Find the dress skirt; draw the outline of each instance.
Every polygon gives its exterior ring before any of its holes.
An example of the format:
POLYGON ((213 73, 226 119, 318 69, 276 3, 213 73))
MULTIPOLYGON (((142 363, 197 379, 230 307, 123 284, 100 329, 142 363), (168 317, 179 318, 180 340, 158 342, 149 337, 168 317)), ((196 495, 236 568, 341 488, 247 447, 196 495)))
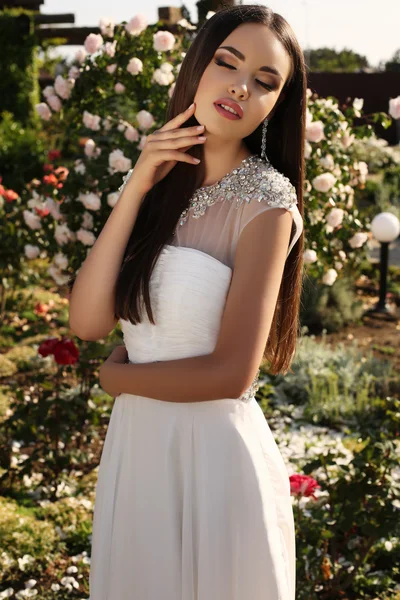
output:
POLYGON ((122 394, 115 399, 99 467, 93 523, 90 581, 90 600, 295 600, 295 534, 288 472, 264 415, 254 396, 248 401, 234 399, 181 403, 167 402, 129 394, 122 394))

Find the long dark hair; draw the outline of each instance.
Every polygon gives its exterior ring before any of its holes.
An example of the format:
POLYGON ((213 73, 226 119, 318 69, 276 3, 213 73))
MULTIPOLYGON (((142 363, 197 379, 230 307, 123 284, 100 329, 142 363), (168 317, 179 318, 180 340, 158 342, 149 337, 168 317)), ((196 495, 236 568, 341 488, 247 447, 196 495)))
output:
MULTIPOLYGON (((291 75, 284 87, 285 97, 276 109, 268 127, 267 136, 267 156, 273 166, 290 179, 297 192, 299 212, 303 214, 304 148, 307 77, 303 53, 291 28, 284 19, 269 8, 258 5, 239 5, 220 10, 203 24, 185 56, 167 112, 167 121, 184 111, 192 102, 203 73, 213 57, 216 50, 232 31, 243 23, 260 23, 270 28, 285 48, 292 60, 291 75)), ((150 301, 149 282, 152 271, 163 246, 171 241, 174 230, 182 211, 187 208, 191 197, 204 178, 204 161, 196 167, 179 161, 168 175, 151 189, 143 199, 135 224, 127 244, 121 268, 116 285, 115 318, 128 320, 134 324, 141 322, 141 304, 143 300, 151 323, 155 324, 150 301)), ((286 262, 281 286, 269 337, 264 356, 270 362, 269 369, 274 374, 287 371, 293 358, 298 334, 303 261, 303 234, 292 250, 286 262)), ((261 154, 261 124, 244 142, 252 154, 261 154)), ((190 154, 201 159, 203 154, 203 146, 197 145, 190 149, 190 154)), ((194 116, 184 124, 188 127, 198 123, 194 116)))

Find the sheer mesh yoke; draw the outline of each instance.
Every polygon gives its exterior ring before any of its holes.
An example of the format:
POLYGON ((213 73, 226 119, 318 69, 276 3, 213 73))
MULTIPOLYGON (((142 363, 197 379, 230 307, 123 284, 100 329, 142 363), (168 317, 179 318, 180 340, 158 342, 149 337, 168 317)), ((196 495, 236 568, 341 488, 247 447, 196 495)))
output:
MULTIPOLYGON (((211 185, 197 189, 190 200, 189 207, 183 211, 170 244, 178 247, 182 246, 197 249, 212 256, 232 269, 234 261, 237 244, 244 229, 253 219, 267 210, 275 208, 285 208, 293 214, 292 231, 287 253, 287 257, 303 231, 303 219, 298 209, 296 191, 289 179, 278 171, 269 163, 257 156, 252 156, 243 160, 240 166, 226 175, 219 181, 211 185)), ((124 178, 124 183, 119 190, 122 190, 130 176, 130 171, 124 178)))

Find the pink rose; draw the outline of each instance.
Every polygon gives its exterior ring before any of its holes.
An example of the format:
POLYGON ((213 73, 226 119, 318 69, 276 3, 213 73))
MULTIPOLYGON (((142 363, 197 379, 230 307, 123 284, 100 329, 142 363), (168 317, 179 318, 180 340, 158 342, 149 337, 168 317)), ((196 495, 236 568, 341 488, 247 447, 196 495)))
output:
POLYGON ((131 59, 130 60, 127 66, 127 70, 130 74, 135 75, 139 74, 143 69, 143 65, 142 61, 138 58, 135 57, 131 59))
POLYGON ((141 152, 142 151, 145 145, 147 137, 146 135, 142 135, 140 139, 140 144, 139 142, 138 148, 141 152))
POLYGON ((63 275, 61 271, 57 266, 53 264, 48 268, 48 272, 57 284, 61 286, 67 284, 69 280, 69 276, 67 275, 63 275))
POLYGON ((119 192, 114 192, 107 195, 107 204, 111 207, 113 208, 116 204, 119 198, 120 194, 119 192))
POLYGON ((73 66, 69 69, 68 76, 71 79, 75 79, 79 78, 80 74, 80 71, 78 67, 74 66, 73 66))
POLYGON ((116 50, 117 41, 116 40, 113 42, 106 42, 104 46, 104 53, 111 57, 111 58, 115 56, 116 50))
POLYGON ((38 257, 40 253, 40 247, 28 244, 24 246, 25 256, 29 259, 34 259, 38 257))
POLYGON ((114 74, 115 71, 117 67, 117 64, 116 63, 106 66, 106 69, 109 74, 114 74))
POLYGON ((75 54, 75 60, 76 60, 81 64, 84 62, 87 56, 87 53, 83 47, 77 50, 75 54))
POLYGON ((83 118, 82 119, 84 126, 92 130, 96 131, 100 130, 100 125, 101 117, 96 115, 94 115, 85 110, 83 114, 83 118))
POLYGON ((153 48, 159 52, 163 52, 172 50, 175 44, 175 37, 168 31, 159 31, 153 35, 153 48))
POLYGON ((69 263, 68 259, 62 252, 58 252, 54 257, 54 261, 55 265, 61 269, 65 269, 67 268, 69 263))
POLYGON ((55 90, 53 86, 46 86, 43 90, 43 95, 46 99, 51 96, 55 95, 55 90))
POLYGON ((146 130, 150 128, 154 125, 155 122, 153 116, 149 112, 145 110, 141 110, 136 116, 137 121, 140 129, 142 130, 146 130))
POLYGON ((336 182, 336 177, 331 173, 327 172, 316 177, 312 180, 312 184, 315 190, 326 193, 333 187, 336 182))
POLYGON ((354 134, 350 134, 347 132, 345 132, 342 137, 341 140, 341 142, 342 144, 345 149, 349 148, 350 146, 353 142, 355 138, 355 136, 354 134))
POLYGON ((35 108, 37 112, 42 119, 47 121, 51 118, 52 114, 50 109, 48 105, 45 103, 40 103, 35 105, 35 108))
POLYGON ((91 246, 95 243, 96 239, 93 233, 93 232, 85 230, 86 229, 80 228, 76 233, 77 239, 83 244, 87 246, 91 246))
POLYGON ((331 268, 325 273, 322 279, 322 281, 325 285, 332 286, 335 281, 337 277, 337 272, 335 269, 331 268))
POLYGON ((99 22, 99 27, 103 36, 110 37, 114 36, 114 32, 115 22, 109 17, 102 17, 99 22))
POLYGON ((302 497, 302 496, 309 497, 316 499, 315 495, 314 495, 316 488, 320 488, 320 486, 315 479, 309 476, 305 475, 298 474, 294 474, 290 476, 290 485, 291 495, 302 497))
POLYGON ((125 173, 132 168, 132 162, 130 158, 125 157, 122 151, 117 149, 110 153, 109 158, 109 166, 114 172, 118 171, 119 172, 125 173))
POLYGON ((41 221, 39 216, 30 211, 26 209, 23 212, 23 217, 26 224, 30 229, 35 230, 41 229, 41 221))
POLYGON ((130 125, 127 125, 129 126, 125 129, 124 136, 128 141, 133 142, 137 142, 139 139, 139 134, 136 128, 135 128, 130 125))
POLYGON ((66 224, 61 224, 63 225, 57 225, 54 234, 54 236, 58 245, 62 246, 62 245, 67 243, 68 241, 72 239, 71 233, 72 235, 72 233, 66 224))
POLYGON ((54 219, 58 221, 61 218, 62 214, 61 215, 59 204, 55 202, 52 198, 48 197, 44 203, 44 208, 46 208, 54 219))
POLYGON ((84 151, 85 155, 89 158, 98 157, 101 153, 101 148, 97 147, 95 142, 91 139, 88 139, 85 144, 84 151))
POLYGON ((314 122, 310 122, 306 127, 306 140, 313 142, 319 142, 325 138, 324 129, 324 124, 320 121, 316 121, 314 122))
POLYGON ((138 36, 143 31, 147 28, 148 24, 146 17, 142 14, 138 14, 129 21, 125 26, 126 31, 130 34, 134 36, 138 36))
POLYGON ((364 232, 359 232, 355 234, 349 239, 349 243, 350 245, 353 249, 357 248, 360 248, 368 239, 368 234, 364 232))
POLYGON ((125 87, 122 83, 119 82, 115 84, 114 89, 116 93, 120 94, 124 93, 126 88, 125 87))
POLYGON ((102 36, 99 34, 90 33, 85 40, 84 45, 85 50, 90 54, 92 54, 100 49, 100 48, 103 44, 104 41, 102 36))
POLYGON ((333 208, 329 213, 326 218, 327 223, 332 227, 335 228, 342 224, 344 214, 344 210, 340 208, 333 208))
POLYGON ((94 224, 93 217, 90 213, 86 212, 83 215, 82 224, 82 228, 87 229, 93 229, 94 224))
POLYGON ((75 79, 65 79, 60 75, 58 75, 55 80, 54 85, 55 90, 58 95, 59 96, 64 99, 68 99, 70 97, 72 89, 75 84, 75 79))
POLYGON ((53 110, 53 111, 58 112, 60 111, 62 107, 62 103, 58 96, 55 95, 47 97, 47 101, 48 103, 53 110))
POLYGON ((396 120, 400 118, 400 96, 395 97, 397 98, 391 98, 389 101, 389 113, 392 118, 396 120))
POLYGON ((317 261, 317 254, 315 250, 311 249, 306 249, 303 254, 304 263, 309 264, 313 263, 317 261))

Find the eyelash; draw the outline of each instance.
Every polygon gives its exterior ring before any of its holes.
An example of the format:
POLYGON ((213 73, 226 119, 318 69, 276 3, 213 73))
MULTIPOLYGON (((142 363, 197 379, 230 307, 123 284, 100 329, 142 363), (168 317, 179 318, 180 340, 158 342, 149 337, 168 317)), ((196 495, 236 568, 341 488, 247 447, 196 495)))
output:
MULTIPOLYGON (((233 66, 228 64, 220 59, 216 59, 215 61, 218 66, 222 66, 228 68, 232 70, 237 70, 233 66)), ((261 80, 256 80, 262 87, 270 91, 273 91, 274 88, 271 86, 265 83, 260 81, 261 80)))

